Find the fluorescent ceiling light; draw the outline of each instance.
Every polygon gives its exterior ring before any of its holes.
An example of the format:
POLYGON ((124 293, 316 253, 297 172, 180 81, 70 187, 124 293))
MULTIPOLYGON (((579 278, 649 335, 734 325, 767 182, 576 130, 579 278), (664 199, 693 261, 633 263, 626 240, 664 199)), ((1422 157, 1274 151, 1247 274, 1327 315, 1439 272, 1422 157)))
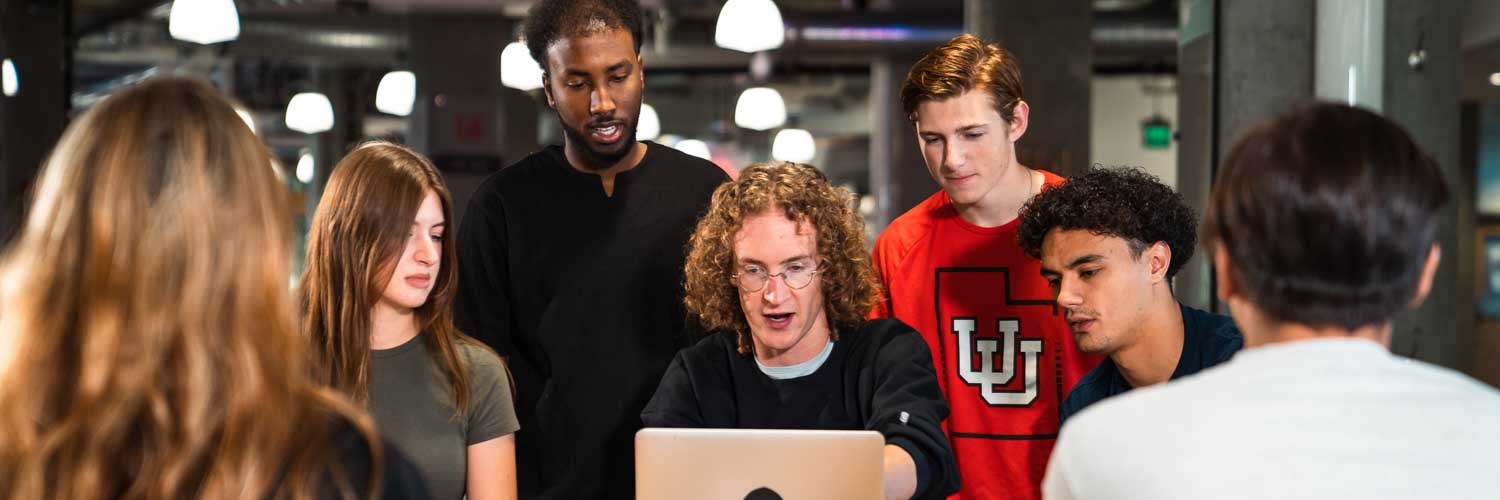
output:
POLYGON ((7 58, 0 65, 0 88, 5 96, 13 96, 18 92, 19 86, 19 81, 17 72, 14 64, 11 59, 7 58))
POLYGON ((766 87, 756 87, 745 90, 738 99, 735 111, 734 120, 737 126, 754 130, 767 130, 784 125, 786 121, 786 113, 785 104, 779 92, 774 89, 766 87))
POLYGON ((636 140, 652 140, 657 138, 660 133, 660 124, 659 117, 654 107, 648 104, 642 104, 639 115, 636 131, 636 140))
POLYGON ((503 85, 523 91, 531 91, 542 87, 542 69, 532 57, 524 44, 520 42, 512 42, 503 49, 501 56, 501 77, 503 85))
POLYGON ((314 179, 315 169, 315 159, 311 153, 304 151, 300 156, 296 166, 295 173, 296 178, 303 183, 310 183, 314 179))
POLYGON ((324 94, 310 92, 305 92, 294 95, 288 105, 285 117, 285 124, 289 129, 309 134, 321 133, 331 129, 334 124, 334 113, 330 102, 324 94))
POLYGON ((774 138, 772 149, 772 157, 777 160, 790 162, 805 163, 809 162, 814 158, 816 150, 814 140, 808 130, 791 128, 780 130, 774 138))
POLYGON ((687 154, 711 161, 711 153, 707 144, 701 140, 691 139, 687 139, 677 143, 674 147, 680 151, 687 154))
POLYGON ((785 26, 778 8, 772 0, 729 0, 720 11, 717 21, 715 33, 715 44, 723 48, 750 53, 774 49, 782 46, 785 35, 785 26))
POLYGON ((412 110, 416 95, 416 79, 412 71, 392 71, 383 76, 378 86, 376 96, 376 107, 379 111, 389 114, 400 116, 408 116, 412 110))
POLYGON ((174 39, 203 44, 218 43, 237 39, 240 33, 240 25, 238 13, 233 0, 173 0, 169 18, 169 32, 174 39))

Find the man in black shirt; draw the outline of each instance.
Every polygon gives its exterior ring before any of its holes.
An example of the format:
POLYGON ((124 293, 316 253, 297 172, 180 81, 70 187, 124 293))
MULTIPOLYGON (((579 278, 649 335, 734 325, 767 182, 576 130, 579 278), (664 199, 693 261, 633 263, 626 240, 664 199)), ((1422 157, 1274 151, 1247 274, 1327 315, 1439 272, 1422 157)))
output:
POLYGON ((743 171, 739 179, 716 190, 712 206, 693 233, 686 270, 687 307, 714 333, 677 355, 640 418, 649 427, 773 428, 881 431, 885 438, 885 491, 888 498, 942 498, 960 487, 956 463, 941 424, 948 414, 926 343, 915 330, 895 319, 864 321, 879 293, 860 215, 852 208, 852 193, 832 186, 821 172, 807 164, 756 164, 743 171))
POLYGON ((564 129, 564 146, 549 146, 488 177, 473 194, 458 235, 459 289, 454 311, 459 328, 505 356, 515 376, 517 413, 522 429, 517 435, 517 479, 520 498, 560 499, 631 498, 633 490, 633 433, 640 428, 639 413, 675 352, 688 344, 682 302, 681 275, 686 238, 714 188, 728 178, 717 166, 661 145, 634 140, 643 86, 640 9, 634 0, 540 0, 524 23, 529 52, 544 68, 544 94, 564 129))
POLYGON ((1241 335, 1229 317, 1201 311, 1179 304, 1169 283, 1196 248, 1196 224, 1192 213, 1180 196, 1148 174, 1132 169, 1097 169, 1044 192, 1024 207, 1017 236, 1023 250, 1042 261, 1042 275, 1049 282, 1081 351, 1109 355, 1074 386, 1059 411, 1062 422, 1097 401, 1131 390, 1186 376, 1229 359, 1242 345, 1241 335))

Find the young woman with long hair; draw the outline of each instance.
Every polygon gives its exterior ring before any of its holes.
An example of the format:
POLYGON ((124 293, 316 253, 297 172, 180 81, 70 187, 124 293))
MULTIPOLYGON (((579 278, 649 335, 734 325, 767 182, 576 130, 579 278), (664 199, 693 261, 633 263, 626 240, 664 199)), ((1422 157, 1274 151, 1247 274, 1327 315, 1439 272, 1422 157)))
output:
POLYGON ((426 480, 433 498, 483 500, 515 497, 514 433, 517 429, 507 368, 494 352, 455 329, 451 314, 457 278, 454 244, 448 233, 452 215, 451 198, 437 169, 421 155, 395 144, 376 142, 359 146, 334 167, 310 229, 301 292, 304 329, 313 343, 323 380, 365 406, 375 418, 381 434, 411 458, 426 480))
POLYGON ((275 177, 272 157, 219 92, 203 81, 161 77, 135 85, 100 101, 71 124, 42 170, 28 216, 15 242, 0 259, 0 497, 35 499, 116 498, 343 498, 396 497, 418 491, 382 450, 369 417, 313 378, 287 286, 290 265, 288 193, 275 177))

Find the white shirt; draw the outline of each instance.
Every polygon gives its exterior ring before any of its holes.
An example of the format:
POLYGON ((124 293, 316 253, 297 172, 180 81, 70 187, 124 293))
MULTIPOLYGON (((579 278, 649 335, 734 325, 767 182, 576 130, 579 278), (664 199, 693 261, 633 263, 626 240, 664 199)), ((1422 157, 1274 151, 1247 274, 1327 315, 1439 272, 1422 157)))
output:
POLYGON ((1353 339, 1320 339, 1273 344, 1239 352, 1229 362, 1182 379, 1104 400, 1069 420, 1056 443, 1044 482, 1045 499, 1175 499, 1274 498, 1445 499, 1500 498, 1500 392, 1451 370, 1393 355, 1376 342, 1353 339))

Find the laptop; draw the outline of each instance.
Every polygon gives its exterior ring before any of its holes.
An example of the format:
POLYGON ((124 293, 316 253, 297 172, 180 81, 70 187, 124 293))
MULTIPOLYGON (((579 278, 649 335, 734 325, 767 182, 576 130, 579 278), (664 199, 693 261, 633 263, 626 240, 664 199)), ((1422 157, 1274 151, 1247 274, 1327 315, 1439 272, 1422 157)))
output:
POLYGON ((875 431, 647 428, 637 432, 635 447, 636 499, 643 500, 750 500, 881 499, 883 491, 883 436, 875 431))

